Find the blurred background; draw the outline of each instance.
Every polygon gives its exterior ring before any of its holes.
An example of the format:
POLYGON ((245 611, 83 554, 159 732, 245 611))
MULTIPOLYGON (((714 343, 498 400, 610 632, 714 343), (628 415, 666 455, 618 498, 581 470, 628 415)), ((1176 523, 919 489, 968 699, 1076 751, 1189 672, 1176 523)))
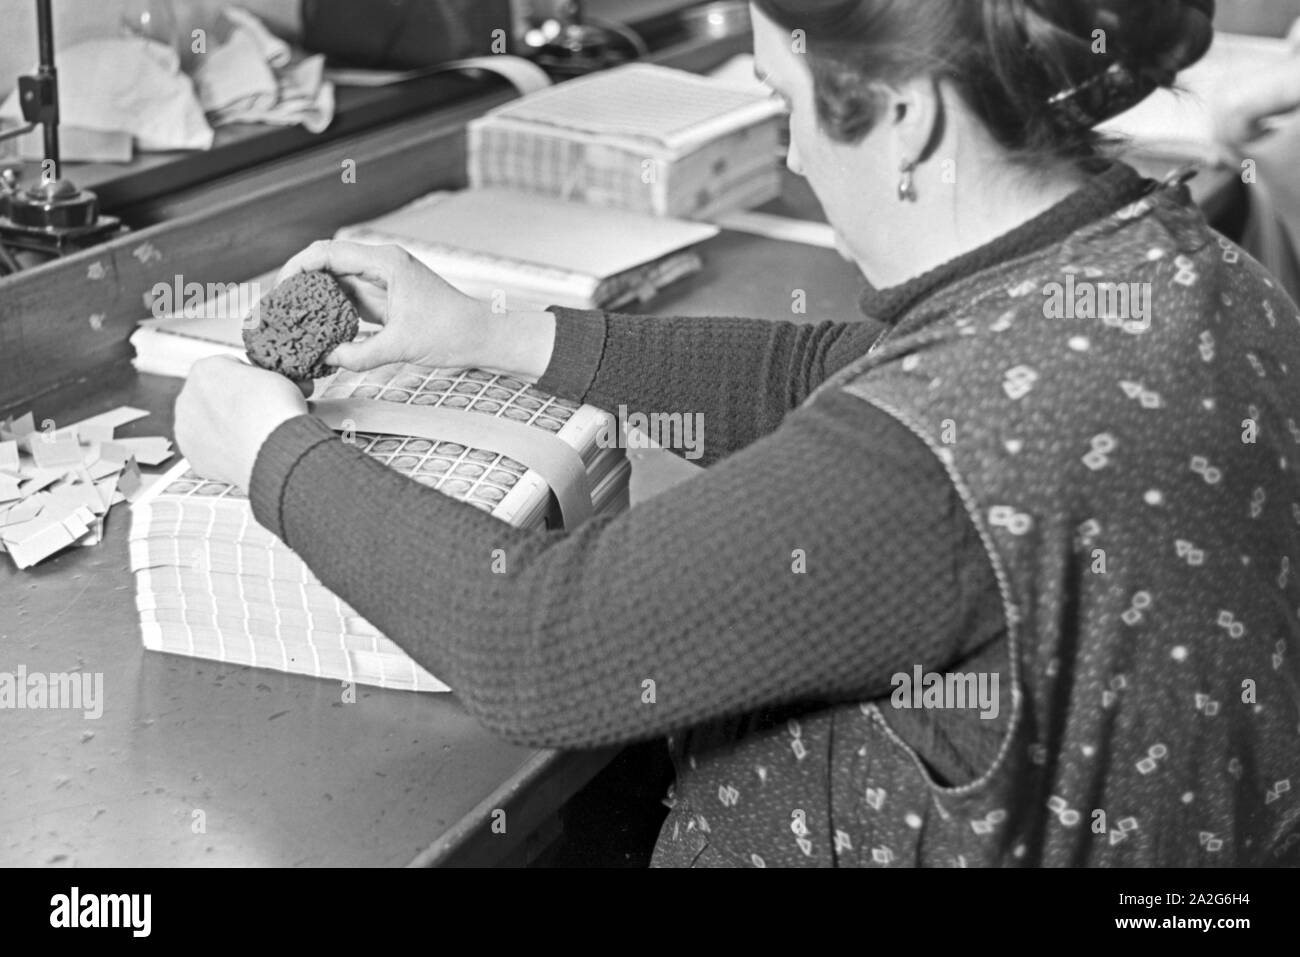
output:
MULTIPOLYGON (((119 35, 126 23, 139 24, 142 15, 156 5, 146 0, 54 0, 56 50, 93 38, 119 35)), ((18 75, 33 68, 37 60, 37 39, 35 9, 30 0, 0 0, 4 28, 0 35, 0 100, 13 89, 18 75)), ((301 35, 303 0, 247 0, 239 5, 259 17, 268 28, 285 39, 294 40, 301 35)), ((590 13, 612 20, 624 21, 690 5, 682 0, 590 0, 584 5, 590 13)), ((177 24, 207 25, 215 21, 219 10, 228 5, 225 0, 170 0, 177 24)), ((1232 7, 1291 9, 1300 16, 1300 0, 1228 0, 1232 7)), ((514 0, 512 5, 522 17, 532 8, 555 7, 555 0, 514 0)), ((1261 14, 1261 21, 1271 25, 1289 22, 1286 17, 1261 14)))
MULTIPOLYGON (((119 34, 124 20, 130 21, 150 5, 139 0, 55 0, 56 49, 89 39, 119 34)), ((0 99, 14 87, 17 75, 34 67, 37 55, 34 5, 26 0, 0 0, 5 28, 0 34, 0 99)), ((1300 0, 1219 0, 1216 22, 1223 30, 1281 37, 1300 14, 1300 0)), ((300 35, 302 0, 246 0, 240 5, 261 18, 270 29, 289 40, 300 35)), ((687 5, 679 0, 593 0, 586 5, 588 9, 610 19, 622 20, 687 5)), ((178 21, 190 23, 211 22, 225 0, 171 0, 178 21)), ((538 0, 515 0, 518 7, 546 5, 538 0)))

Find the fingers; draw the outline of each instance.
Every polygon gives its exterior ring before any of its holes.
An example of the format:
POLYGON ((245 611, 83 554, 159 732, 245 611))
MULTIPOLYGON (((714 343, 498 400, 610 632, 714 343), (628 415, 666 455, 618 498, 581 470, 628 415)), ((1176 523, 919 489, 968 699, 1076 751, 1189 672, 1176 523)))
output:
POLYGON ((388 319, 388 310, 389 294, 386 288, 379 287, 368 282, 354 277, 339 277, 337 281, 347 295, 362 318, 370 323, 385 324, 388 319))
POLYGON ((1277 65, 1264 73, 1250 78, 1250 82, 1237 94, 1236 105, 1246 117, 1258 122, 1277 115, 1293 111, 1300 107, 1300 62, 1291 60, 1277 65))
POLYGON ((313 243, 287 261, 276 277, 276 285, 299 273, 317 270, 325 271, 339 277, 354 276, 378 285, 386 286, 395 266, 406 253, 397 246, 380 246, 342 241, 322 240, 313 243))
POLYGON ((1283 116, 1300 108, 1300 59, 1287 59, 1219 91, 1211 104, 1217 139, 1236 148, 1252 144, 1271 129, 1276 122, 1273 118, 1283 116))
POLYGON ((396 346, 396 340, 390 337, 384 330, 365 339, 342 344, 334 349, 325 359, 328 364, 340 367, 353 372, 364 372, 375 368, 402 360, 402 356, 396 346))
POLYGON ((190 376, 199 375, 210 375, 218 376, 222 375, 224 370, 228 370, 230 365, 245 365, 250 364, 245 358, 222 354, 201 357, 190 365, 190 376))

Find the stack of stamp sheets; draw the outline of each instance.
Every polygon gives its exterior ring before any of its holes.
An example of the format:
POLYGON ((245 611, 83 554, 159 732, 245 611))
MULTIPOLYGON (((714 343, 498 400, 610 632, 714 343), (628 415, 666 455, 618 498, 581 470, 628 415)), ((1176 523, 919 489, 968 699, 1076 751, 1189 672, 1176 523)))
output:
POLYGON ((784 117, 782 108, 770 95, 732 86, 685 71, 649 64, 628 64, 540 90, 494 109, 468 124, 467 176, 473 189, 503 187, 644 214, 700 220, 757 206, 777 197, 781 190, 779 154, 784 117))
MULTIPOLYGON (((150 649, 382 687, 415 690, 447 690, 445 686, 320 583, 293 551, 255 521, 247 497, 235 487, 202 479, 183 461, 140 498, 133 508, 130 554, 144 643, 150 649)), ((543 443, 561 443, 579 458, 593 515, 626 508, 631 464, 611 437, 614 417, 601 410, 548 395, 517 378, 475 370, 444 370, 393 364, 364 374, 341 371, 318 384, 313 400, 364 401, 379 406, 459 410, 472 425, 476 414, 484 416, 484 428, 496 418, 538 430, 543 443)), ((558 521, 557 497, 538 471, 498 451, 434 438, 358 430, 344 437, 384 464, 419 482, 519 527, 543 527, 558 521)))

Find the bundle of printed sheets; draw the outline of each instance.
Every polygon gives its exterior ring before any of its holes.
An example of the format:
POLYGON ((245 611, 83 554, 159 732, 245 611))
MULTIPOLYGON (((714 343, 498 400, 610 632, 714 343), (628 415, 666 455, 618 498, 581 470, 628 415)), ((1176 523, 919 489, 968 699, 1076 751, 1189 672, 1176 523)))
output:
MULTIPOLYGON (((433 691, 448 689, 326 587, 288 547, 254 520, 248 498, 233 486, 201 479, 182 461, 133 506, 130 553, 144 644, 150 649, 388 688, 433 691)), ((612 416, 593 407, 550 396, 519 379, 476 370, 444 370, 394 364, 363 374, 342 371, 319 383, 313 400, 358 400, 415 408, 455 410, 516 423, 538 430, 542 441, 563 443, 580 458, 593 515, 620 510, 627 505, 630 464, 617 444, 601 440, 611 434, 612 416)), ((557 504, 550 487, 534 469, 498 451, 429 438, 359 431, 346 437, 375 459, 423 484, 522 528, 557 522, 557 504)))

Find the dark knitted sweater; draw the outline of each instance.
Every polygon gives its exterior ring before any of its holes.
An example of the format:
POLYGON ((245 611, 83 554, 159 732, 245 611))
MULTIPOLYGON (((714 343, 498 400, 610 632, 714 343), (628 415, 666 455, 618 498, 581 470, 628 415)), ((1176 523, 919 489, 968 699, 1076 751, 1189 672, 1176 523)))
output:
MULTIPOLYGON (((896 289, 862 295, 867 321, 812 325, 737 319, 656 319, 557 310, 555 351, 541 389, 608 408, 703 413, 707 424, 706 473, 616 518, 596 520, 571 533, 520 531, 390 472, 305 415, 280 426, 260 452, 250 491, 257 518, 299 552, 320 579, 452 687, 487 727, 525 744, 574 748, 634 740, 777 706, 807 707, 881 697, 895 673, 919 666, 938 672, 1006 635, 993 569, 944 469, 913 433, 867 404, 835 393, 799 408, 820 382, 864 353, 905 311, 955 281, 1054 242, 1134 199, 1146 186, 1130 169, 1113 168, 1057 207, 1011 234, 896 289), (507 576, 490 572, 497 547, 508 551, 507 576), (642 701, 644 680, 655 680, 655 703, 642 701), (806 573, 791 571, 796 548, 806 557, 806 573)), ((961 780, 986 763, 996 741, 973 715, 919 714, 910 737, 940 779, 961 780)))
MULTIPOLYGON (((617 517, 594 520, 571 532, 519 530, 409 480, 342 442, 316 418, 298 417, 278 427, 259 453, 249 492, 256 517, 297 551, 323 582, 440 678, 486 726, 516 742, 566 749, 632 741, 771 706, 863 700, 889 693, 891 675, 919 664, 938 670, 1001 636, 1005 627, 990 564, 943 469, 920 441, 893 419, 848 396, 829 395, 803 410, 799 404, 830 374, 863 353, 907 307, 963 276, 1051 242, 1132 200, 1145 187, 1132 171, 1117 167, 1039 218, 992 244, 897 289, 863 295, 868 321, 808 325, 728 318, 651 318, 558 310, 555 352, 540 388, 608 408, 704 413, 707 429, 703 474, 617 517), (506 549, 508 574, 491 571, 496 548, 506 549), (795 549, 806 555, 806 574, 791 572, 795 549), (646 679, 655 681, 655 703, 642 702, 646 679)), ((936 743, 935 766, 958 775, 970 762, 958 746, 936 743)))
POLYGON ((1300 510, 1292 468, 1300 438, 1295 305, 1235 246, 1210 231, 1183 187, 1156 189, 1117 165, 1034 222, 899 289, 863 297, 871 321, 806 327, 735 319, 650 319, 558 311, 556 354, 540 385, 570 397, 643 412, 702 412, 708 424, 704 473, 623 514, 563 532, 521 531, 399 476, 304 416, 280 425, 260 451, 250 489, 255 515, 299 553, 326 584, 453 687, 485 724, 520 742, 581 747, 667 733, 678 760, 678 794, 656 850, 656 864, 850 866, 1023 864, 1190 865, 1279 862, 1300 854, 1299 656, 1300 510), (1044 296, 1056 285, 1112 279, 1151 295, 1146 325, 1106 312, 1054 317, 1044 296), (896 701, 894 678, 914 672, 990 679, 996 706, 896 701))

